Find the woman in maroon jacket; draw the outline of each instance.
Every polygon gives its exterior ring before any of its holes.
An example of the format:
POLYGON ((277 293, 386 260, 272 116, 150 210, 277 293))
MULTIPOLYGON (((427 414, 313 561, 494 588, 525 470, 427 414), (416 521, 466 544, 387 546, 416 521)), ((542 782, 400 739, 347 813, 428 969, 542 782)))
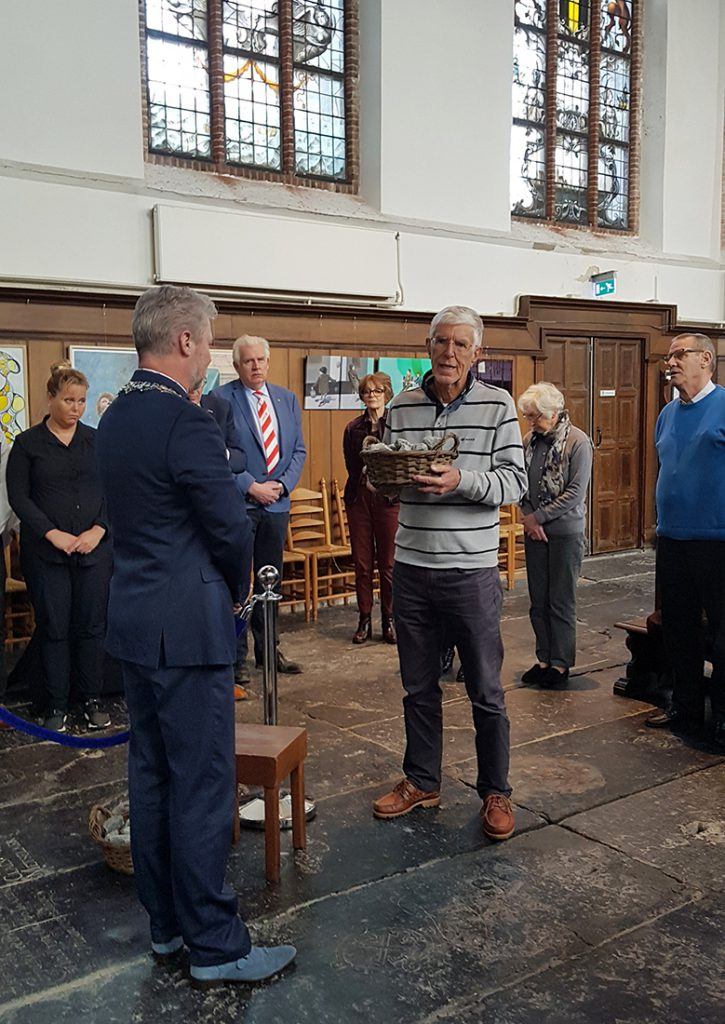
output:
POLYGON ((390 376, 379 372, 366 375, 360 382, 358 392, 367 410, 347 424, 342 441, 348 477, 344 493, 355 572, 359 619, 357 629, 352 638, 352 643, 361 644, 372 638, 371 616, 373 603, 373 579, 375 559, 379 570, 382 613, 382 639, 393 645, 396 641, 392 613, 392 573, 394 554, 394 540, 398 522, 398 501, 373 492, 367 486, 363 471, 361 452, 364 437, 375 436, 382 439, 386 415, 385 406, 393 396, 390 376))

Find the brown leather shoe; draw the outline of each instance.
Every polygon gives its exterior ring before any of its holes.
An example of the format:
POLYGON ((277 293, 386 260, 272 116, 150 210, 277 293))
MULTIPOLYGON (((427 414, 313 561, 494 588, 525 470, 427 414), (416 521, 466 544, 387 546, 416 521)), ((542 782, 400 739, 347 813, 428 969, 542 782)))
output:
POLYGON ((368 641, 372 638, 371 616, 360 615, 358 625, 352 639, 352 644, 362 644, 368 641))
POLYGON ((501 794, 490 794, 484 799, 481 811, 481 815, 483 831, 486 837, 495 841, 502 841, 511 837, 515 828, 515 823, 513 807, 510 799, 501 794))
POLYGON ((249 693, 245 688, 238 684, 234 684, 234 698, 235 702, 237 702, 249 699, 249 693))
POLYGON ((407 814, 416 807, 421 807, 425 808, 438 806, 440 802, 439 791, 424 792, 416 787, 405 777, 397 784, 393 790, 382 797, 373 802, 373 813, 376 818, 383 819, 393 818, 407 814))

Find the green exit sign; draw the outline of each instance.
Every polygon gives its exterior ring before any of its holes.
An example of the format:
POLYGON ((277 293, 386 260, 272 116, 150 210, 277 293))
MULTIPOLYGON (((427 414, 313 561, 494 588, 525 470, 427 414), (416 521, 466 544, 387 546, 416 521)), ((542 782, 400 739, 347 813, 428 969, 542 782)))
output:
POLYGON ((594 297, 599 297, 616 294, 616 272, 596 275, 591 278, 593 285, 594 293, 594 297))

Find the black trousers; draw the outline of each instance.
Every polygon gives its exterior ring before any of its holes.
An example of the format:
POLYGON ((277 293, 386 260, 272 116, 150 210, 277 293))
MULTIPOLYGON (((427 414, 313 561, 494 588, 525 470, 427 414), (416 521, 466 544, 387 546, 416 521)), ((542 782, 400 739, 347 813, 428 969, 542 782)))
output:
POLYGON ((702 720, 704 709, 704 664, 706 629, 712 641, 713 670, 710 689, 713 717, 725 723, 725 541, 701 540, 676 540, 659 535, 657 539, 657 578, 660 594, 663 634, 666 652, 673 676, 673 704, 675 710, 689 717, 696 723, 702 720), (707 624, 703 624, 703 611, 707 624))
MULTIPOLYGON (((267 565, 275 566, 279 574, 279 581, 275 589, 279 593, 283 569, 283 554, 289 520, 289 513, 269 513, 260 506, 247 509, 248 518, 253 532, 253 565, 244 567, 241 584, 242 593, 246 593, 251 568, 254 576, 253 593, 260 593, 262 588, 257 579, 258 570, 267 565)), ((261 665, 263 658, 264 643, 263 628, 263 613, 260 605, 256 605, 251 617, 255 662, 261 665)), ((245 633, 240 639, 240 646, 245 653, 247 649, 247 637, 245 633)))
POLYGON ((105 545, 90 564, 83 561, 83 556, 72 555, 63 563, 50 562, 39 557, 33 550, 21 548, 21 565, 35 613, 36 630, 47 691, 48 706, 65 712, 68 706, 71 670, 84 700, 97 696, 101 688, 109 583, 112 570, 112 548, 105 545))
POLYGON ((131 729, 129 752, 129 784, 132 852, 138 896, 149 915, 152 941, 163 943, 181 934, 189 947, 191 964, 204 966, 225 963, 247 955, 252 944, 246 926, 237 914, 236 897, 224 878, 231 841, 234 809, 234 710, 231 666, 149 667, 121 662, 131 729))
POLYGON ((548 542, 525 539, 525 552, 528 588, 530 599, 530 618, 536 639, 536 656, 541 663, 567 669, 574 667, 576 656, 576 591, 584 550, 584 538, 579 534, 568 536, 549 536, 548 542))
POLYGON ((393 602, 401 675, 406 694, 403 700, 407 743, 402 770, 416 787, 428 792, 440 790, 441 778, 443 726, 440 678, 441 651, 446 640, 457 647, 464 672, 466 689, 471 702, 478 765, 477 790, 482 799, 492 793, 511 794, 508 779, 509 755, 509 727, 500 675, 503 657, 500 624, 502 589, 498 568, 465 569, 429 569, 395 561, 393 571, 393 602))

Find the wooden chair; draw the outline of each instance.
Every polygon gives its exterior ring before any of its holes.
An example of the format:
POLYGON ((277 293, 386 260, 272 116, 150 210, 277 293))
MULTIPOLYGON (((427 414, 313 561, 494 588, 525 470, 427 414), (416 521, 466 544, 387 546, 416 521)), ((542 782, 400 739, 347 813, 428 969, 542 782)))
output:
POLYGON ((4 617, 5 633, 5 649, 28 643, 34 631, 34 619, 32 606, 28 596, 26 583, 12 574, 19 560, 19 547, 17 539, 13 537, 11 543, 4 548, 3 556, 5 561, 6 576, 5 587, 5 613, 4 617))
POLYGON ((517 569, 525 564, 523 544, 524 528, 517 520, 516 505, 501 506, 500 513, 500 523, 499 566, 506 580, 506 589, 510 590, 515 587, 517 569))
POLYGON ((285 548, 283 555, 283 578, 281 584, 282 600, 279 604, 280 608, 289 607, 294 614, 299 603, 303 605, 305 621, 309 621, 311 609, 310 600, 310 586, 309 561, 304 554, 291 549, 291 534, 288 526, 285 548))
POLYGON ((263 787, 265 808, 265 869, 267 882, 278 883, 280 876, 280 843, 279 798, 280 785, 289 776, 290 781, 292 812, 292 837, 294 849, 304 849, 306 845, 306 821, 304 787, 304 762, 307 752, 307 734, 305 729, 294 727, 260 725, 235 723, 236 807, 234 822, 234 842, 239 838, 239 813, 238 790, 239 784, 263 787))
POLYGON ((329 603, 344 596, 339 583, 351 570, 341 570, 338 564, 339 559, 349 558, 351 553, 349 544, 333 543, 329 503, 326 480, 322 479, 319 492, 299 487, 291 493, 290 523, 291 551, 306 555, 310 566, 310 583, 312 620, 317 621, 320 603, 329 603))

